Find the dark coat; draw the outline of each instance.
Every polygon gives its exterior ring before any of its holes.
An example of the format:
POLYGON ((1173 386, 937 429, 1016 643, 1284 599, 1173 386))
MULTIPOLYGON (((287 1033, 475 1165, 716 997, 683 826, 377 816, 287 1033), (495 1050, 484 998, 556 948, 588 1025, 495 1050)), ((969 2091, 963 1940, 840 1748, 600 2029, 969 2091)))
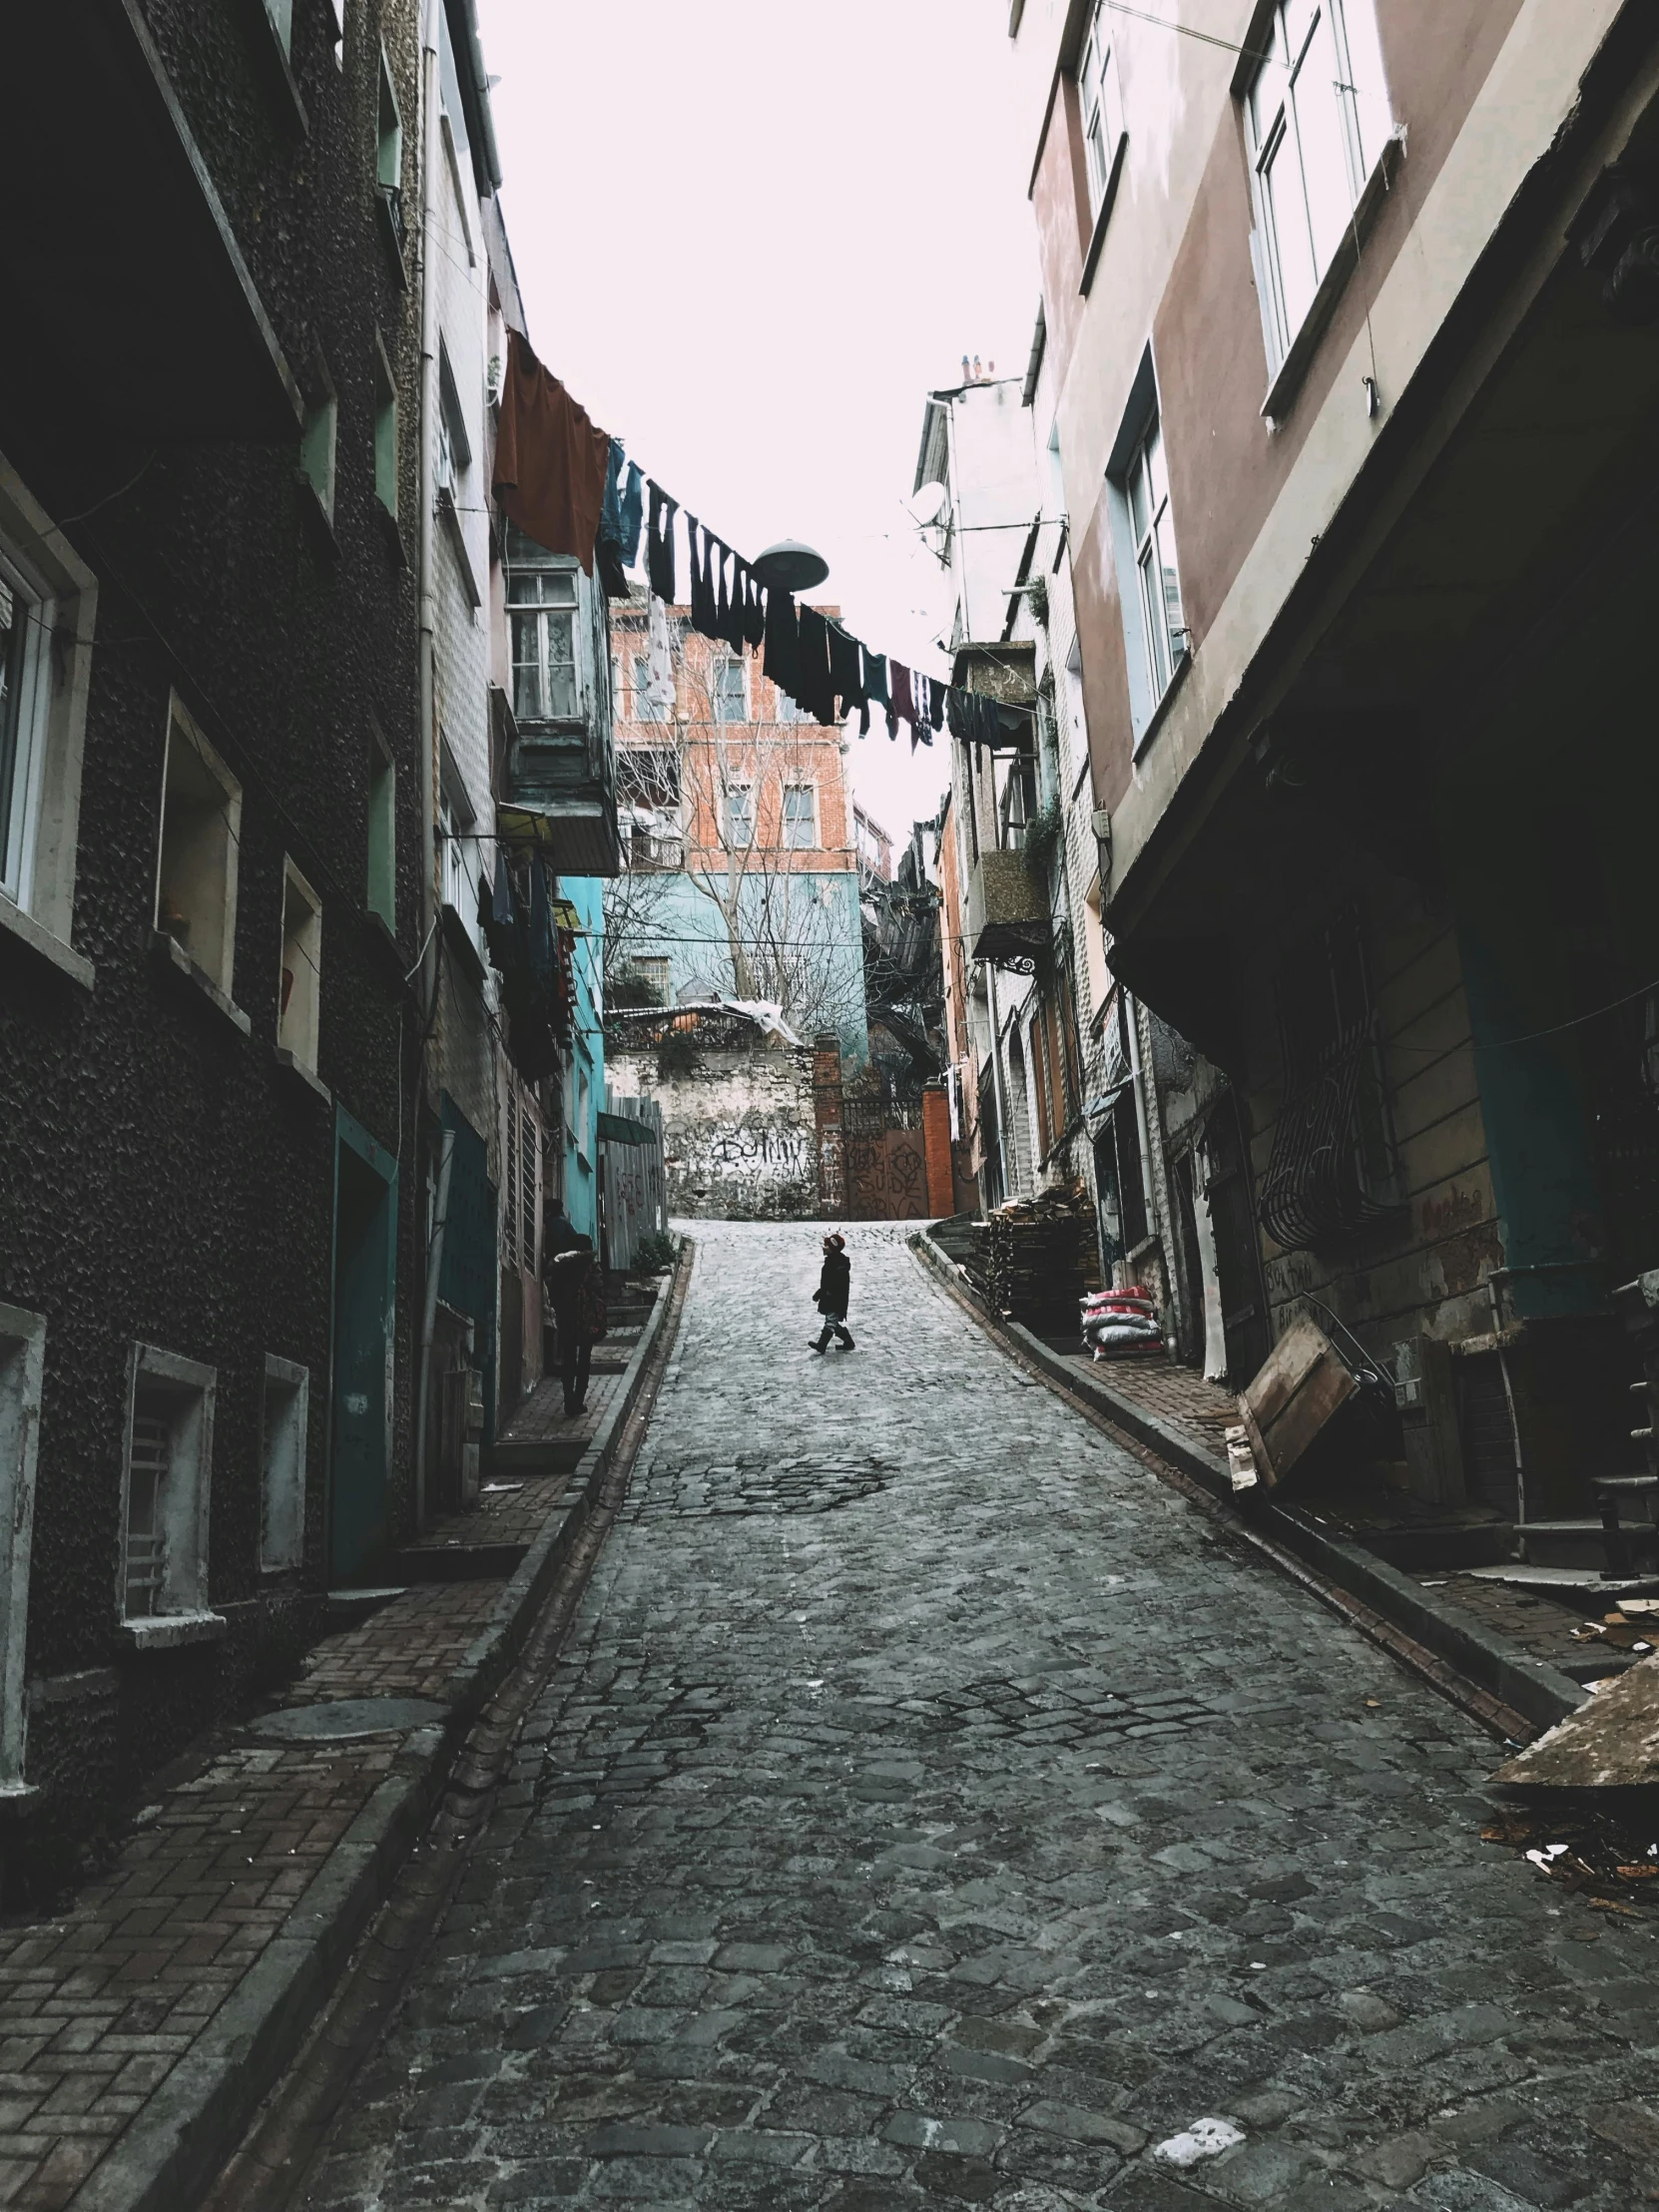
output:
POLYGON ((589 1249, 579 1248, 557 1254, 547 1270, 549 1298, 562 1342, 592 1342, 605 1335, 607 1326, 602 1279, 596 1257, 589 1249))
POLYGON ((832 1251, 825 1256, 820 1284, 814 1301, 821 1311, 837 1313, 844 1317, 848 1306, 850 1282, 850 1261, 844 1252, 832 1251))

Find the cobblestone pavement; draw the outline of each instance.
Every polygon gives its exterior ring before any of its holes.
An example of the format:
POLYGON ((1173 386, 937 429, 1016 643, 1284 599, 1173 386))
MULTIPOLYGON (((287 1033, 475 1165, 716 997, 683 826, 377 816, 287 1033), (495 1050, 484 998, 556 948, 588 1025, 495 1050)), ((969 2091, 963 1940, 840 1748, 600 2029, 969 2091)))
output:
POLYGON ((1655 1943, 1648 1921, 1591 1912, 1478 1832, 1495 1745, 994 1351, 882 1225, 852 1231, 854 1355, 807 1350, 816 1232, 705 1223, 686 1320, 626 1505, 442 1934, 308 2193, 314 2208, 609 2206, 876 2212, 937 2205, 1201 2212, 1204 2206, 1504 2212, 1564 2205, 1627 2212, 1659 2188, 1655 1943))

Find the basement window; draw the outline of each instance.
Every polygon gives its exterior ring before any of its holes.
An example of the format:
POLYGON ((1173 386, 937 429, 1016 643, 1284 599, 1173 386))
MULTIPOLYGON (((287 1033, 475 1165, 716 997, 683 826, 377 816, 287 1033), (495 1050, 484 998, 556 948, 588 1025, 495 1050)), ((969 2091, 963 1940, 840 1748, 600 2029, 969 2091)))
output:
POLYGON ((46 1324, 43 1316, 0 1304, 0 1797, 24 1795, 27 1705, 24 1687, 32 1522, 43 1377, 46 1324))
POLYGON ((319 1027, 321 926, 320 900, 291 860, 284 858, 281 954, 277 1046, 298 1067, 314 1072, 317 1065, 319 1027))
POLYGON ((301 1563, 305 1498, 308 1372, 306 1368, 267 1354, 262 1396, 262 1503, 259 1565, 263 1573, 295 1570, 301 1563))
POLYGON ((182 958, 229 1002, 233 981, 242 790, 175 695, 171 703, 165 759, 161 836, 154 921, 157 932, 175 945, 182 958))
POLYGON ((136 1345, 131 1358, 122 1558, 118 1597, 121 1619, 131 1639, 143 1647, 163 1647, 222 1635, 226 1624, 208 1605, 208 1538, 213 1433, 217 1371, 149 1346, 136 1345))

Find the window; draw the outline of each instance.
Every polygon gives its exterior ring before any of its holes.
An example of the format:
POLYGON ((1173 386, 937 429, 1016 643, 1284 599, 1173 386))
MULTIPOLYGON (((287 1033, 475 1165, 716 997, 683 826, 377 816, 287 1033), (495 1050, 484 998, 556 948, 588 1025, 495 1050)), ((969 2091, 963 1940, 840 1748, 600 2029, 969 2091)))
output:
POLYGON ((23 1791, 27 1709, 24 1685, 28 1591, 46 1325, 41 1316, 0 1303, 0 1796, 23 1791))
POLYGON ((729 848, 737 849, 753 845, 755 835, 753 791, 747 785, 735 784, 728 787, 725 796, 725 842, 729 848))
POLYGON ((1313 304, 1319 285, 1355 220, 1362 192, 1383 149, 1390 127, 1372 0, 1279 0, 1255 46, 1267 53, 1249 86, 1245 106, 1258 226, 1257 257, 1271 366, 1276 373, 1313 304))
POLYGON ((401 260, 405 240, 405 228, 402 204, 402 129, 399 108, 383 44, 380 54, 377 115, 376 178, 380 201, 393 245, 401 260))
POLYGON ((215 1370, 141 1344, 131 1358, 123 1544, 118 1596, 122 1621, 137 1642, 163 1644, 185 1640, 177 1631, 181 1623, 225 1625, 208 1611, 208 1538, 213 1426, 217 1380, 215 1370))
POLYGON ((459 393, 447 352, 440 338, 439 345, 439 400, 437 428, 436 483, 438 489, 456 497, 456 484, 471 465, 472 455, 459 393))
POLYGON ((1086 42, 1078 75, 1091 216, 1098 218, 1108 198, 1126 135, 1115 53, 1105 0, 1098 0, 1086 42))
POLYGON ((585 1068, 579 1068, 577 1075, 577 1092, 575 1137, 578 1156, 585 1163, 591 1162, 592 1148, 590 1076, 585 1068))
POLYGON ((301 1563, 304 1517, 308 1399, 308 1370, 269 1354, 265 1361, 261 1415, 262 1497, 259 1566, 264 1573, 296 1569, 301 1563))
POLYGON ((27 835, 44 729, 49 677, 50 601, 26 589, 17 571, 0 554, 0 890, 19 904, 27 903, 26 866, 30 841, 27 835))
POLYGON ((477 819, 446 741, 440 740, 439 817, 441 900, 464 918, 470 935, 476 923, 476 893, 477 839, 472 835, 477 819))
POLYGON ((292 0, 265 0, 266 11, 284 57, 291 53, 291 28, 292 0))
POLYGON ((653 693, 649 655, 634 655, 632 663, 633 711, 634 719, 641 722, 663 723, 669 719, 666 707, 653 693))
POLYGON ((517 1239, 519 1164, 519 1122, 515 1092, 509 1083, 505 1088, 503 1107, 503 1174, 501 1196, 501 1256, 503 1265, 509 1270, 515 1270, 519 1264, 517 1239))
POLYGON ((371 740, 369 750, 367 824, 367 908, 395 932, 396 911, 395 890, 395 847, 396 778, 395 765, 377 741, 371 740))
POLYGON ((743 723, 748 719, 744 661, 736 656, 727 656, 716 659, 714 670, 714 720, 721 724, 743 723))
POLYGON ((518 1238, 521 1267, 526 1274, 534 1275, 537 1271, 537 1256, 539 1216, 538 1189, 541 1147, 538 1123, 527 1098, 520 1098, 519 1195, 519 1223, 518 1238))
POLYGON ((508 611, 511 628, 514 715, 520 724, 577 719, 580 713, 576 626, 578 592, 575 566, 544 554, 515 530, 509 539, 508 611))
POLYGON ((792 724, 808 719, 796 701, 782 689, 773 686, 774 708, 774 721, 779 724, 792 724))
POLYGON ((1059 688, 1062 704, 1062 718, 1068 734, 1068 755, 1073 775, 1079 782, 1088 765, 1088 735, 1083 703, 1081 645, 1075 635, 1064 662, 1059 688))
POLYGON ((154 924, 228 1001, 233 983, 242 803, 241 789, 175 696, 172 700, 165 758, 162 825, 154 924))
POLYGON ((337 401, 335 390, 325 361, 319 352, 313 356, 312 383, 315 396, 308 402, 300 449, 300 472, 314 493, 324 515, 332 522, 334 507, 337 401))
POLYGON ((374 368, 374 480, 375 494, 385 511, 395 519, 398 509, 398 407, 395 383, 383 343, 376 332, 374 368))
POLYGON ((277 1044, 299 1066, 314 1072, 317 1065, 320 995, 320 958, 321 918, 319 899, 291 860, 284 859, 281 960, 277 1044))
POLYGON ((90 984, 92 966, 70 950, 87 681, 96 597, 94 580, 0 456, 0 925, 21 935, 67 972, 90 984))
POLYGON ((336 66, 343 70, 344 64, 344 37, 346 0, 326 0, 326 18, 329 40, 333 47, 336 66))
POLYGON ((1155 415, 1138 444, 1128 476, 1128 496, 1134 534, 1150 688, 1155 699, 1161 698, 1187 645, 1169 506, 1169 492, 1161 427, 1155 415))
POLYGON ((668 956, 634 956, 629 959, 626 972, 640 994, 639 1002, 664 1007, 672 1004, 671 961, 668 956))
POLYGON ((812 786, 787 786, 784 791, 783 820, 785 848, 793 850, 814 849, 818 842, 816 827, 816 795, 812 786))

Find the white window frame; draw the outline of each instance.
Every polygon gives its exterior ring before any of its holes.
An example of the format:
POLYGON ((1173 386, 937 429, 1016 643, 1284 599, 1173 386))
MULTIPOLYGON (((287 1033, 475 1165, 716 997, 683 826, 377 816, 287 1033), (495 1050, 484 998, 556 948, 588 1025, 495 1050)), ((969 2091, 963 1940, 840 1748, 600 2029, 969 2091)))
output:
POLYGON ((573 559, 542 553, 515 533, 509 543, 507 567, 507 612, 512 708, 520 729, 542 725, 569 726, 585 722, 592 688, 588 660, 589 640, 579 568, 573 559), (572 708, 569 713, 553 711, 552 671, 567 666, 571 669, 572 708), (569 621, 571 660, 554 659, 549 651, 553 628, 549 616, 569 621), (520 707, 520 671, 534 668, 542 712, 529 712, 520 707), (542 578, 557 578, 569 587, 570 599, 550 600, 541 597, 542 578), (535 624, 536 648, 533 659, 520 657, 520 622, 535 624), (529 580, 536 579, 535 596, 528 596, 529 580))
POLYGON ((307 1368, 270 1354, 265 1356, 261 1408, 261 1456, 262 1476, 259 1569, 264 1574, 297 1570, 302 1562, 305 1507, 309 1373, 307 1368))
POLYGON ((814 850, 819 848, 819 805, 817 787, 809 782, 784 785, 781 801, 781 829, 783 849, 793 851, 814 850), (806 794, 808 805, 805 825, 807 835, 804 841, 791 833, 800 825, 799 818, 792 822, 790 807, 791 798, 806 794))
POLYGON ((242 789, 176 694, 171 695, 164 756, 153 916, 156 931, 172 940, 181 963, 196 970, 229 1005, 233 996, 238 905, 242 803, 242 789), (180 889, 180 840, 169 836, 171 773, 182 748, 191 755, 189 774, 200 770, 207 783, 217 787, 221 796, 218 863, 218 941, 211 945, 198 936, 182 947, 163 926, 163 899, 180 889))
POLYGON ((1250 42, 1253 51, 1267 54, 1247 79, 1241 91, 1256 227, 1252 240, 1270 374, 1277 376, 1314 309, 1347 238, 1358 223, 1368 185, 1386 157, 1392 129, 1373 0, 1275 0, 1250 42), (1308 150, 1334 123, 1347 194, 1323 244, 1317 232, 1308 150), (1287 250, 1306 253, 1304 298, 1295 297, 1287 278, 1287 250), (1326 32, 1334 59, 1335 77, 1322 77, 1320 57, 1326 32))
POLYGON ((438 491, 447 491, 455 499, 457 485, 462 483, 471 467, 472 449, 458 386, 444 341, 440 337, 438 366, 439 404, 436 413, 436 452, 434 458, 434 480, 438 491))
POLYGON ((0 857, 0 924, 83 985, 94 982, 93 964, 71 949, 85 730, 98 591, 96 580, 0 454, 0 574, 30 612, 21 655, 16 752, 7 849, 0 857))
POLYGON ((47 1323, 44 1316, 0 1303, 0 1798, 32 1794, 24 1780, 27 1744, 26 1639, 34 1506, 47 1323))
POLYGON ((1167 472, 1163 456, 1162 411, 1150 346, 1145 348, 1129 400, 1107 467, 1108 510, 1127 654, 1127 673, 1137 756, 1192 652, 1180 592, 1179 570, 1167 472), (1157 571, 1159 590, 1154 594, 1147 585, 1149 567, 1157 571))
POLYGON ((713 719, 717 725, 728 726, 745 724, 749 721, 747 671, 745 656, 733 653, 716 657, 712 672, 712 695, 713 719), (735 670, 737 679, 735 699, 724 687, 725 680, 730 678, 735 670), (735 706, 736 712, 726 711, 735 706))
POLYGON ((722 842, 728 850, 748 850, 756 843, 755 789, 749 782, 735 781, 726 784, 722 797, 722 842), (734 802, 741 802, 735 809, 734 802))
POLYGON ((164 1648, 223 1636, 227 1623, 209 1605, 209 1527, 217 1370, 139 1342, 129 1356, 123 1459, 121 1544, 116 1577, 116 1607, 126 1636, 140 1648, 164 1648), (167 1405, 169 1464, 161 1512, 167 1543, 166 1565, 155 1605, 148 1611, 129 1613, 129 1555, 132 1542, 132 1465, 135 1413, 147 1388, 167 1405))
POLYGON ((1091 222, 1098 222, 1113 194, 1127 135, 1115 41, 1105 0, 1097 0, 1083 45, 1077 76, 1091 222))
POLYGON ((284 854, 278 994, 277 1046, 295 1065, 314 1073, 318 1063, 322 929, 321 900, 292 860, 284 854), (293 979, 284 1009, 281 996, 283 971, 291 971, 293 979))
POLYGON ((402 176, 403 132, 400 105, 383 41, 380 47, 380 64, 376 124, 376 181, 382 191, 401 190, 402 176), (391 121, 388 125, 386 112, 389 105, 391 121))

